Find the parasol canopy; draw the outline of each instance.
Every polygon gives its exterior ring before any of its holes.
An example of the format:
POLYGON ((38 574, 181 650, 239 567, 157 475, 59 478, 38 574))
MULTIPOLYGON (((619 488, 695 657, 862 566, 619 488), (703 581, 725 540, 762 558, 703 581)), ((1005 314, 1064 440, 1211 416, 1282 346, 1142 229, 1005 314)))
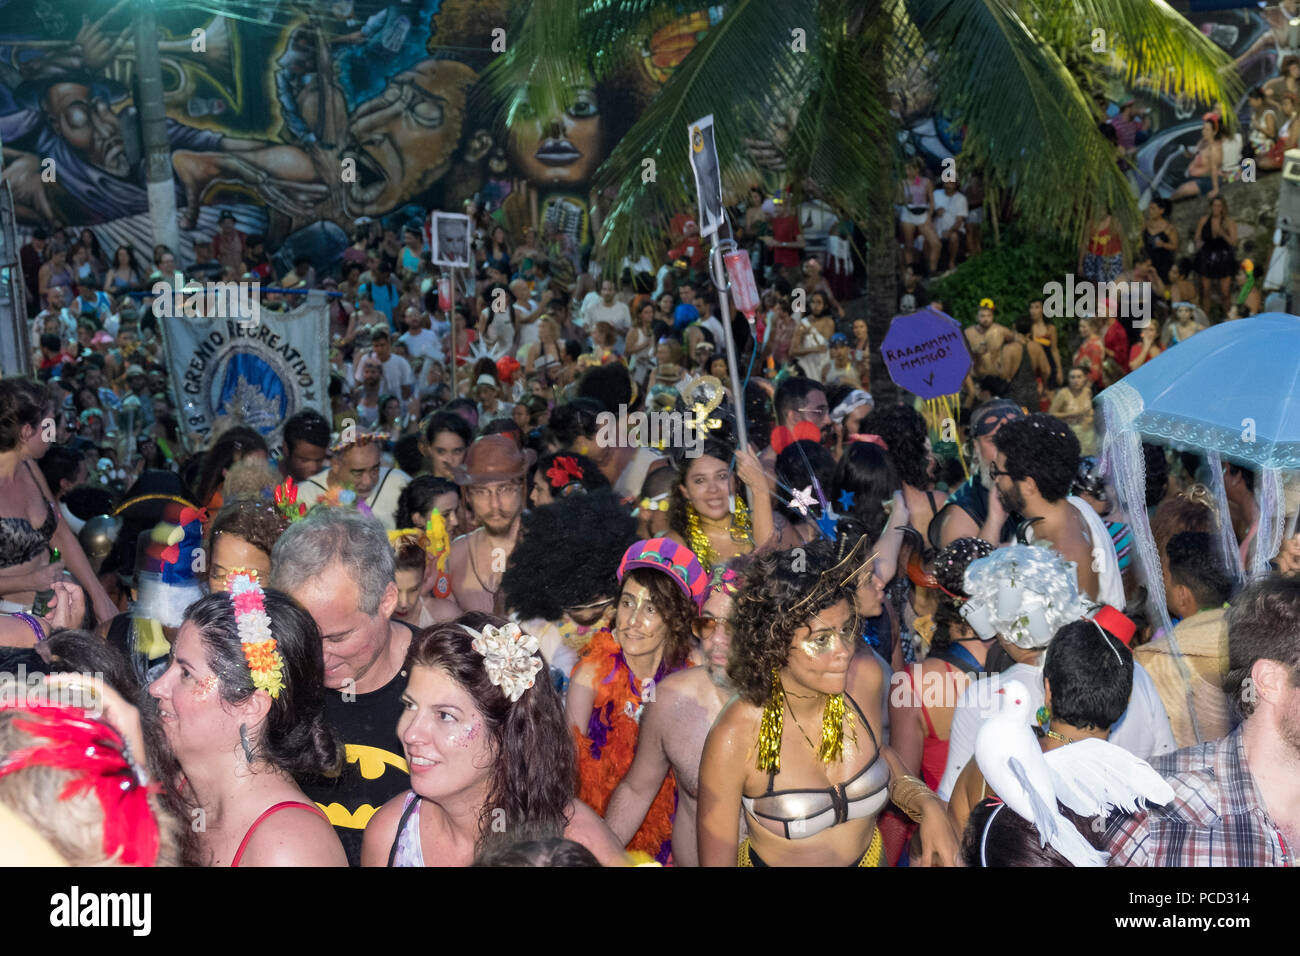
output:
POLYGON ((1129 428, 1142 435, 1177 447, 1217 452, 1221 456, 1258 469, 1300 469, 1300 318, 1276 312, 1212 326, 1175 345, 1129 374, 1101 394, 1107 430, 1129 428))

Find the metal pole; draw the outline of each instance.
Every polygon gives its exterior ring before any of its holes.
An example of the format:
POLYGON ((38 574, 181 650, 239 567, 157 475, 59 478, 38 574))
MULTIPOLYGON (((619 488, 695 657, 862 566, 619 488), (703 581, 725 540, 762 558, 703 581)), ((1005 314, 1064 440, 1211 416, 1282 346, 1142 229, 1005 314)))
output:
POLYGON ((147 192, 154 243, 167 246, 179 259, 180 255, 174 179, 170 143, 167 135, 154 0, 138 0, 136 8, 135 62, 142 143, 146 159, 147 192))
POLYGON ((451 392, 453 400, 460 397, 457 386, 457 349, 454 323, 455 309, 455 270, 452 266, 449 284, 450 288, 449 303, 451 307, 445 314, 450 323, 449 336, 450 340, 451 392))
POLYGON ((0 371, 5 375, 29 375, 33 372, 32 359, 31 324, 28 317, 26 284, 23 277, 12 195, 8 181, 0 180, 0 371))
POLYGON ((728 366, 735 406, 738 448, 746 448, 748 444, 744 408, 744 400, 731 321, 729 294, 730 287, 722 256, 737 247, 733 239, 717 240, 715 236, 714 247, 710 254, 710 272, 719 296, 728 366))

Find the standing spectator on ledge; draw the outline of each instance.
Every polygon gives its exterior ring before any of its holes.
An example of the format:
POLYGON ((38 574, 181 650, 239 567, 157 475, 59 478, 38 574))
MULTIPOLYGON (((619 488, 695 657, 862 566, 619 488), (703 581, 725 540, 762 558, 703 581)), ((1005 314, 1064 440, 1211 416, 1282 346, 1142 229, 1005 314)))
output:
POLYGON ((236 228, 235 216, 228 210, 222 212, 219 217, 219 229, 212 241, 212 250, 217 259, 223 266, 240 270, 248 252, 248 241, 246 236, 236 228))

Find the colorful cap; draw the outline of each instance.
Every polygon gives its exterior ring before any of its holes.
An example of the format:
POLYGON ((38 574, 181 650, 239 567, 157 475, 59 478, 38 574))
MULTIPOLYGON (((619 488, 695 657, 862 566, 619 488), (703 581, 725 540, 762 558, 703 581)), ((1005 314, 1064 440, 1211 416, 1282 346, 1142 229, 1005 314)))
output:
POLYGON ((702 606, 709 581, 695 554, 686 546, 666 538, 656 538, 636 542, 625 552, 617 573, 620 583, 628 571, 640 568, 652 568, 668 573, 698 607, 702 606))

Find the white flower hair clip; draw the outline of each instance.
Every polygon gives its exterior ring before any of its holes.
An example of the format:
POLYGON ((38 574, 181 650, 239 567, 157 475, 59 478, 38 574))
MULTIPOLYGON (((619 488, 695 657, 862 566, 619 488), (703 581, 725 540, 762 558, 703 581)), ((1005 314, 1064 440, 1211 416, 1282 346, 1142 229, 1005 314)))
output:
POLYGON ((543 668, 544 662, 538 654, 539 642, 536 637, 522 633, 518 625, 512 622, 501 628, 488 625, 481 632, 462 624, 461 626, 471 636, 473 649, 484 657, 485 668, 492 684, 499 687, 512 702, 517 702, 524 692, 534 685, 537 673, 543 668))

